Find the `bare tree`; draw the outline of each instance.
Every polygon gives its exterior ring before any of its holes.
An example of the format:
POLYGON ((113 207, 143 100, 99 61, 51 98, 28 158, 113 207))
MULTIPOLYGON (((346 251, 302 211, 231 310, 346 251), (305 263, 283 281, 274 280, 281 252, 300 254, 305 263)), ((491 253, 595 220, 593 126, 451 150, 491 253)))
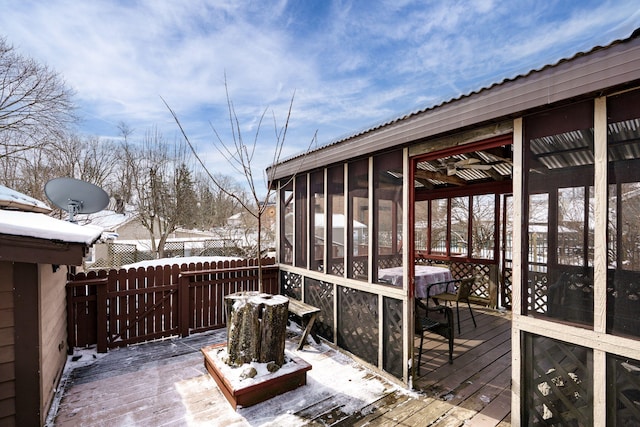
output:
MULTIPOLYGON (((291 116, 295 92, 291 98, 284 126, 279 127, 274 113, 273 120, 275 139, 272 163, 273 167, 268 170, 269 175, 265 177, 265 191, 264 195, 259 189, 257 179, 254 175, 253 165, 259 136, 263 122, 269 110, 266 107, 259 118, 252 144, 246 146, 237 114, 229 94, 228 86, 225 80, 225 88, 229 120, 232 140, 230 144, 225 142, 213 126, 212 128, 217 141, 213 145, 226 161, 239 173, 245 177, 249 195, 248 200, 242 198, 226 189, 216 176, 211 173, 189 139, 177 116, 164 99, 164 103, 172 115, 193 154, 213 184, 228 196, 236 200, 246 213, 253 217, 257 224, 257 232, 256 255, 258 259, 259 291, 263 292, 262 275, 262 227, 263 219, 273 195, 275 182, 274 178, 278 170, 276 166, 279 162, 284 145, 291 116)), ((316 142, 317 131, 310 142, 309 148, 316 142)))
POLYGON ((59 139, 63 134, 68 125, 76 120, 73 109, 72 97, 73 93, 65 84, 62 78, 54 71, 30 58, 20 55, 4 38, 0 38, 0 143, 3 148, 0 152, 0 157, 12 156, 27 150, 42 146, 46 143, 59 139))
POLYGON ((109 186, 117 165, 117 148, 114 142, 96 137, 82 137, 78 135, 72 134, 65 137, 56 143, 47 146, 46 150, 49 154, 54 172, 59 176, 67 176, 90 182, 101 187, 109 186))
POLYGON ((136 151, 129 141, 129 137, 133 134, 134 130, 124 122, 120 122, 118 125, 122 138, 122 142, 119 148, 117 156, 118 160, 117 162, 119 166, 116 172, 116 181, 112 189, 112 196, 115 201, 115 211, 118 213, 124 213, 126 205, 132 202, 133 192, 133 175, 136 168, 136 151))
MULTIPOLYGON (((227 225, 227 219, 238 211, 239 205, 235 198, 232 198, 211 183, 208 177, 198 174, 195 179, 195 183, 198 201, 198 226, 203 229, 208 229, 214 227, 221 227, 227 225)), ((227 191, 245 199, 244 190, 231 177, 223 175, 216 175, 217 180, 227 191)))
POLYGON ((11 187, 16 190, 40 200, 47 200, 44 191, 44 187, 47 181, 55 177, 53 172, 48 154, 45 150, 32 150, 29 155, 15 159, 16 163, 20 165, 17 171, 17 175, 14 179, 14 185, 11 187))
POLYGON ((108 190, 113 181, 116 164, 115 156, 117 152, 114 142, 101 140, 96 137, 82 137, 72 133, 57 141, 46 145, 36 150, 31 150, 5 157, 0 157, 0 165, 3 173, 0 177, 0 181, 9 187, 41 200, 47 200, 44 191, 45 184, 51 179, 61 177, 71 177, 93 183, 108 190))
POLYGON ((192 214, 190 210, 195 204, 195 200, 191 195, 193 187, 190 170, 187 166, 187 154, 184 144, 179 143, 173 144, 174 152, 170 152, 170 146, 156 128, 147 132, 140 146, 134 147, 129 147, 132 157, 127 167, 131 168, 130 175, 132 182, 132 202, 136 209, 139 221, 149 233, 151 249, 158 259, 164 257, 165 244, 170 234, 187 222, 192 214))

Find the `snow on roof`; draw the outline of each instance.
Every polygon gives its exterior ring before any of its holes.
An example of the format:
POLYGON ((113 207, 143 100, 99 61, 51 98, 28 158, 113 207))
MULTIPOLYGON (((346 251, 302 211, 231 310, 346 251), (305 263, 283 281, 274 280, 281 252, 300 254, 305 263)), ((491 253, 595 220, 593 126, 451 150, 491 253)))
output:
POLYGON ((89 224, 102 227, 106 231, 114 231, 119 227, 136 217, 135 213, 128 211, 124 213, 120 213, 110 210, 103 210, 95 213, 84 215, 77 215, 75 220, 84 225, 89 225, 89 224))
POLYGON ((45 203, 19 192, 2 185, 0 185, 0 207, 7 209, 14 209, 31 212, 49 213, 53 210, 45 203))
POLYGON ((99 227, 87 225, 83 226, 54 218, 38 212, 25 212, 23 211, 0 209, 0 234, 35 238, 72 243, 82 243, 87 245, 91 245, 101 236, 103 229, 99 227))

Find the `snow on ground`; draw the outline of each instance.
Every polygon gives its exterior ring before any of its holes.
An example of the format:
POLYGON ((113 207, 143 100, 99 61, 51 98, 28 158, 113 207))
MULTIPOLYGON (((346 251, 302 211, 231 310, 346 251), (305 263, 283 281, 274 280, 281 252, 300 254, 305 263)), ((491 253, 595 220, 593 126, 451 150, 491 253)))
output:
POLYGON ((219 390, 214 380, 208 374, 204 377, 197 377, 176 384, 177 391, 183 396, 183 401, 190 401, 186 396, 207 393, 210 399, 210 404, 228 406, 228 411, 216 411, 213 419, 209 413, 206 418, 187 407, 188 414, 186 418, 189 425, 206 425, 244 427, 276 427, 284 426, 291 427, 308 425, 309 419, 295 414, 298 413, 314 414, 313 406, 318 405, 322 407, 326 401, 331 401, 337 412, 345 414, 352 414, 392 392, 398 391, 417 397, 417 393, 405 389, 394 383, 390 382, 354 361, 354 360, 324 343, 316 344, 309 336, 308 343, 302 350, 295 350, 301 331, 293 324, 288 329, 296 332, 295 338, 287 340, 287 350, 313 366, 307 373, 307 384, 303 386, 255 405, 234 411, 219 390))
POLYGON ((75 369, 90 365, 94 363, 101 358, 107 355, 107 353, 98 353, 95 345, 85 348, 74 348, 72 355, 68 355, 59 383, 55 391, 54 397, 45 422, 45 426, 54 426, 54 419, 65 390, 66 385, 71 373, 75 369))
MULTIPOLYGON (((287 351, 311 364, 312 368, 307 374, 307 384, 261 403, 234 411, 221 392, 214 380, 206 371, 201 374, 193 375, 193 369, 204 370, 200 361, 197 367, 189 367, 182 380, 173 383, 174 391, 179 394, 186 411, 183 421, 185 425, 194 426, 272 427, 279 426, 293 427, 309 424, 309 416, 322 413, 312 408, 316 405, 327 410, 327 403, 337 411, 335 415, 343 414, 348 415, 359 411, 388 394, 397 391, 418 397, 417 393, 405 389, 400 386, 385 379, 359 364, 346 355, 322 342, 318 344, 309 336, 307 345, 301 350, 295 350, 302 331, 293 322, 288 328, 287 351)), ((59 389, 63 390, 71 370, 84 364, 91 363, 106 355, 97 354, 94 349, 76 350, 73 357, 81 356, 80 361, 73 363, 67 363, 59 389)), ((52 417, 57 412, 53 408, 46 426, 53 426, 52 417)), ((54 405, 58 406, 63 393, 59 390, 54 405)), ((140 425, 133 421, 127 425, 136 426, 140 425)))

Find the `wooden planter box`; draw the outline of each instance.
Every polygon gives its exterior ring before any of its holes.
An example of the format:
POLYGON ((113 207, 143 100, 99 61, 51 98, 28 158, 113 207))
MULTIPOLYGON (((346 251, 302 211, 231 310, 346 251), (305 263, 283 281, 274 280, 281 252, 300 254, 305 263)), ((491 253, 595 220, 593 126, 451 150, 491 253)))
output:
POLYGON ((238 406, 247 407, 264 401, 306 384, 306 372, 311 369, 311 365, 287 352, 288 363, 278 371, 272 374, 248 381, 246 385, 237 383, 225 377, 220 366, 222 362, 210 356, 210 351, 225 347, 224 343, 206 347, 201 350, 204 356, 204 365, 235 411, 238 406))

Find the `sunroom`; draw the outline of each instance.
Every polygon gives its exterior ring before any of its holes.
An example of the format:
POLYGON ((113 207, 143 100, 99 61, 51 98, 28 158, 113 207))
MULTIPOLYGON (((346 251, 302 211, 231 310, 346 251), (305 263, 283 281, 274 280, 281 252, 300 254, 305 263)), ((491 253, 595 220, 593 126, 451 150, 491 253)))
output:
POLYGON ((394 120, 272 166, 270 171, 279 189, 279 222, 278 255, 283 293, 322 309, 317 333, 328 341, 411 387, 415 373, 414 300, 425 296, 420 279, 424 266, 445 268, 453 278, 474 277, 473 303, 512 311, 512 424, 605 425, 640 420, 639 335, 640 285, 640 43, 637 32, 629 37, 447 102, 394 120))

